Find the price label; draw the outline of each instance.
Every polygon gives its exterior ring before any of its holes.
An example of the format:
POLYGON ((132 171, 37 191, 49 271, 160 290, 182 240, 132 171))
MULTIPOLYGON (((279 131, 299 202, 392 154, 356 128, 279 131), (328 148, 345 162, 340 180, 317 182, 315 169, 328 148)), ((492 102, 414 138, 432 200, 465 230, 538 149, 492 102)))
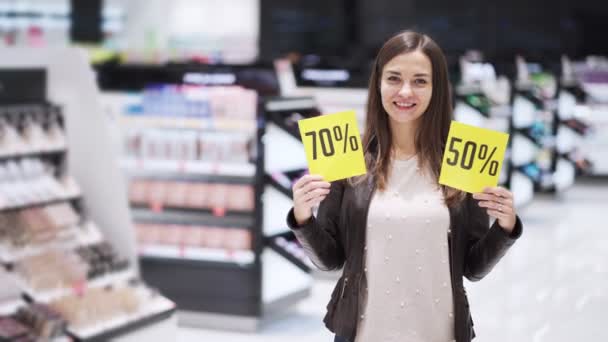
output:
POLYGON ((364 160, 362 144, 356 118, 355 111, 347 111, 298 121, 300 132, 305 149, 310 173, 322 175, 324 180, 329 182, 367 173, 364 160))
POLYGON ((497 185, 509 135, 504 133, 472 126, 452 121, 444 154, 439 183, 471 193, 481 192, 486 187, 493 187, 497 185))

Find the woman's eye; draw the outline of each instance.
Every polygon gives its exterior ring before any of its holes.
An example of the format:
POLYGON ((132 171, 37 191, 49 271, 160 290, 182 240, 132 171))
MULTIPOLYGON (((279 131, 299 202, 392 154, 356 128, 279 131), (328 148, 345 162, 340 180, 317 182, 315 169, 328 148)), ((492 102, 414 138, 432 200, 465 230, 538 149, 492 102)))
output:
POLYGON ((426 85, 427 83, 428 82, 424 79, 417 79, 413 82, 417 85, 426 85))
POLYGON ((399 78, 395 76, 390 76, 386 79, 389 79, 387 80, 391 82, 395 82, 399 81, 399 78))

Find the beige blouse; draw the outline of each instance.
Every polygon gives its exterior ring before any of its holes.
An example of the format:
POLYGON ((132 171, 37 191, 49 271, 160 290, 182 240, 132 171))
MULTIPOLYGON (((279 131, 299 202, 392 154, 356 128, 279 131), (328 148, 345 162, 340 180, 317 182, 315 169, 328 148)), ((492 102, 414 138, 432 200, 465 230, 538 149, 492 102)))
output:
POLYGON ((364 292, 356 342, 398 341, 403 342, 449 342, 454 340, 453 300, 449 266, 448 232, 450 221, 448 209, 444 203, 442 193, 431 177, 422 173, 417 165, 417 158, 406 160, 394 160, 386 188, 384 192, 376 191, 369 206, 365 262, 368 288, 364 292))

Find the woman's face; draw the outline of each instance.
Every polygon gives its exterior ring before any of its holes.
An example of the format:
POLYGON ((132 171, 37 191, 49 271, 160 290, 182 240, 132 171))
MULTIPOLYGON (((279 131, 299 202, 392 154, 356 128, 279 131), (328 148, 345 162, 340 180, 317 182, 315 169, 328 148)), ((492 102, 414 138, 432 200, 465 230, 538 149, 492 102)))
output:
POLYGON ((415 51, 402 54, 395 57, 386 64, 382 70, 380 92, 383 106, 393 124, 416 123, 424 113, 428 107, 431 99, 433 86, 432 83, 432 67, 430 59, 421 51, 415 51))

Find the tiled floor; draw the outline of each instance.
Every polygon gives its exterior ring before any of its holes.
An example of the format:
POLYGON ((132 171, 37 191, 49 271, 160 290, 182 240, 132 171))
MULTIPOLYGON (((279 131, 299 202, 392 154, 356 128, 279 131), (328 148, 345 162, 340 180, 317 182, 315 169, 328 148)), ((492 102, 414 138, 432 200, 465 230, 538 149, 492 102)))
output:
MULTIPOLYGON (((525 227, 525 234, 493 272, 479 283, 467 283, 478 342, 503 342, 522 341, 539 342, 608 341, 608 330, 605 326, 608 313, 608 226, 605 214, 608 210, 608 181, 579 184, 560 197, 542 196, 520 211, 525 227)), ((299 342, 333 341, 331 334, 324 329, 321 321, 333 284, 328 281, 318 281, 315 285, 312 297, 299 305, 292 314, 264 327, 256 334, 247 334, 180 328, 179 342, 222 341, 226 342, 257 341, 271 342, 278 341, 299 342)))

